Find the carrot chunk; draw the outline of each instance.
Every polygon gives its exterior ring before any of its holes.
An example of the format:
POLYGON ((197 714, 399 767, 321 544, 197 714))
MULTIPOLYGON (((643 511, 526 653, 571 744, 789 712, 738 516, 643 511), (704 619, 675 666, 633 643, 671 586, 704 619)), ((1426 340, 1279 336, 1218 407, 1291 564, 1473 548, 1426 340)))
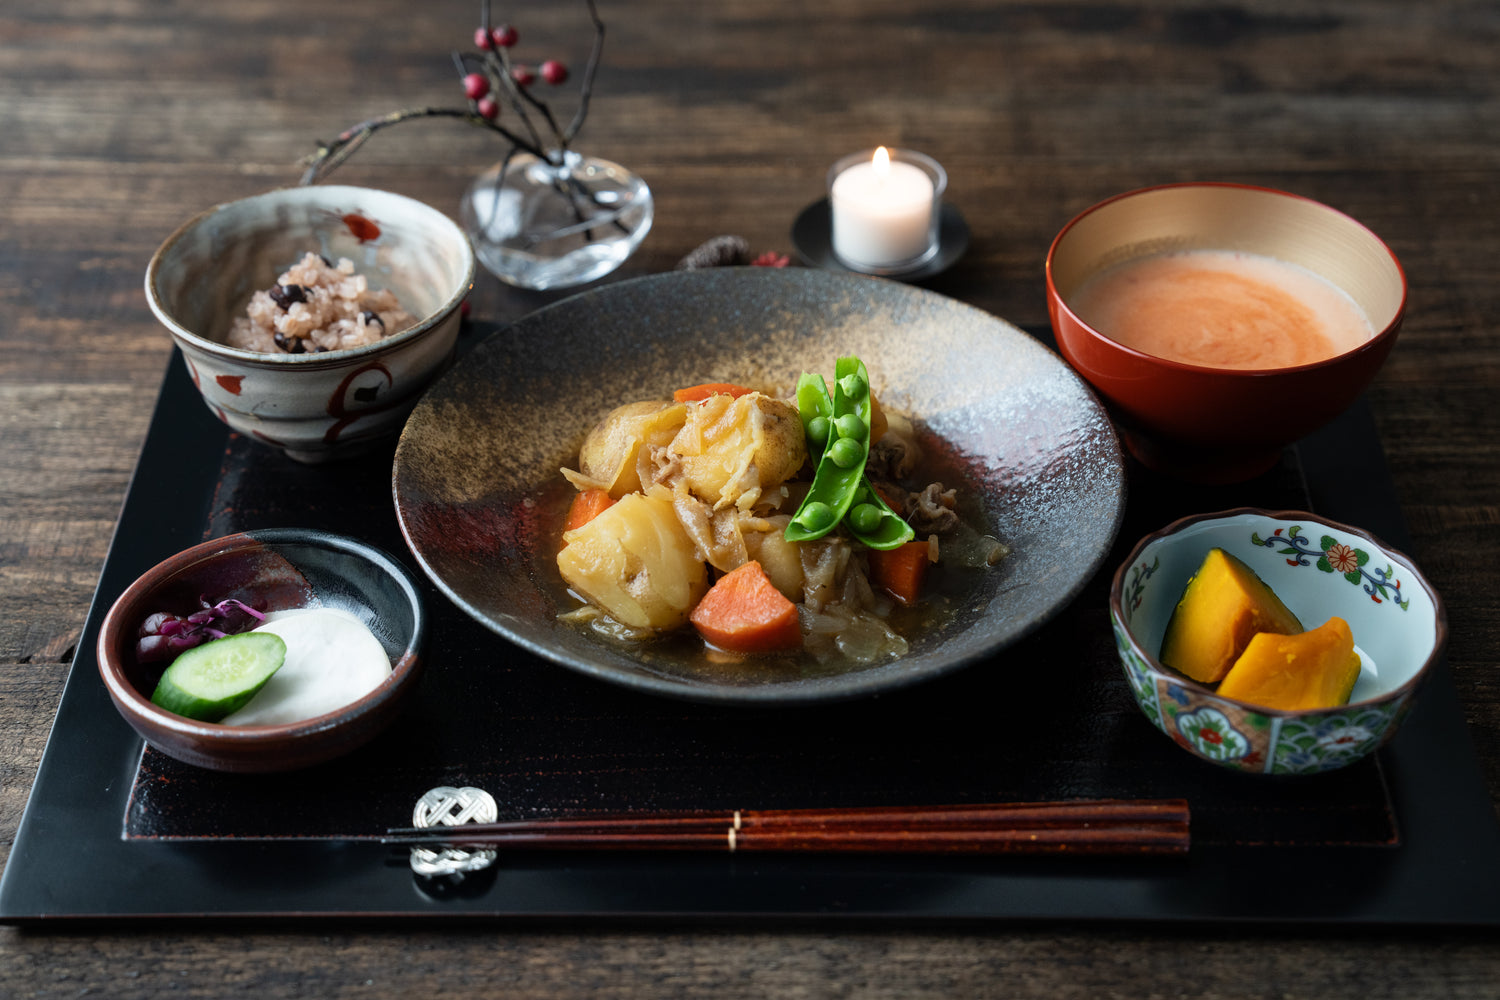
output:
POLYGON ((570 531, 582 527, 613 504, 615 500, 604 489, 588 489, 577 493, 570 506, 565 524, 564 531, 570 531))
POLYGON ((736 652, 757 653, 799 648, 802 640, 796 606, 778 591, 769 579, 759 562, 749 561, 720 578, 710 589, 691 614, 691 621, 706 641, 720 648, 736 652))
POLYGON ((675 402, 699 402, 716 395, 728 395, 735 398, 755 391, 746 387, 730 383, 706 383, 698 385, 682 388, 675 391, 673 397, 675 402))
POLYGON ((929 564, 929 542, 924 539, 907 543, 897 548, 888 550, 871 549, 868 553, 872 584, 882 589, 903 605, 911 606, 918 602, 929 564))

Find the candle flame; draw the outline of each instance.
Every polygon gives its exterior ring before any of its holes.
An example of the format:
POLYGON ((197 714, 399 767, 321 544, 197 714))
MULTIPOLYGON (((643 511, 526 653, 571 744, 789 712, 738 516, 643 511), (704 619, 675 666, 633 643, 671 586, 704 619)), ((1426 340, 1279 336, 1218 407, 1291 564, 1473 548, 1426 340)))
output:
POLYGON ((872 159, 873 167, 877 176, 881 178, 887 177, 890 172, 890 158, 889 153, 886 147, 882 146, 877 148, 872 159))

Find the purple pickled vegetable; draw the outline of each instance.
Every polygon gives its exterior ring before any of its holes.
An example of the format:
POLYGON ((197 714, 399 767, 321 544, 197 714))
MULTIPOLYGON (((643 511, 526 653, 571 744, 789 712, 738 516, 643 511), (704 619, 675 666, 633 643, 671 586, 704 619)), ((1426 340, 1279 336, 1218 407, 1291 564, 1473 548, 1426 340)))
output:
POLYGON ((200 597, 201 609, 184 617, 161 611, 148 616, 139 627, 135 653, 138 662, 144 664, 169 662, 182 652, 208 641, 250 630, 265 619, 265 615, 251 606, 232 598, 211 606, 206 598, 200 597))
POLYGON ((159 634, 142 636, 136 644, 135 652, 137 661, 143 664, 163 661, 170 658, 172 654, 168 650, 167 645, 168 641, 166 637, 159 634))
POLYGON ((226 599, 213 607, 212 610, 217 616, 220 622, 215 626, 228 634, 235 634, 253 628, 265 619, 265 615, 253 608, 235 599, 226 599))

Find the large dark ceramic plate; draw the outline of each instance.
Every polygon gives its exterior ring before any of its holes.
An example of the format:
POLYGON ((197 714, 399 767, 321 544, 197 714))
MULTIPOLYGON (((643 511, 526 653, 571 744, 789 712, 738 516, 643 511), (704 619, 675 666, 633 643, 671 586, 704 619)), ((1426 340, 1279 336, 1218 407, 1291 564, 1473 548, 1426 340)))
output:
POLYGON ((395 453, 393 488, 401 529, 424 570, 453 601, 477 621, 535 654, 591 676, 651 692, 705 701, 786 704, 867 695, 928 679, 968 664, 1004 670, 1003 649, 1047 621, 1080 591, 1108 552, 1124 510, 1124 470, 1117 439, 1101 406, 1063 361, 1020 329, 959 302, 897 282, 809 269, 728 268, 663 274, 605 286, 558 302, 490 336, 428 392, 409 419, 395 453), (576 466, 578 446, 593 424, 622 402, 667 397, 675 387, 709 381, 788 386, 805 370, 831 374, 836 357, 852 353, 864 359, 881 403, 918 417, 922 442, 967 502, 964 515, 1013 547, 1013 554, 993 570, 968 572, 935 624, 912 632, 907 656, 871 666, 724 662, 688 639, 628 647, 612 644, 556 618, 572 607, 554 563, 570 489, 557 470, 576 466))

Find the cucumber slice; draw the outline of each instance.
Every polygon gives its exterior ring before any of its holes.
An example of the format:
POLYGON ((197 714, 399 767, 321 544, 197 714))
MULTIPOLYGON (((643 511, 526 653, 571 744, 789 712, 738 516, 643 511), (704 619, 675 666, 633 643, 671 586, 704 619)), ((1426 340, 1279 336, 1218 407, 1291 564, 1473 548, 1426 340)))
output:
POLYGON ((151 698, 153 703, 166 710, 198 721, 215 722, 244 706, 280 668, 285 660, 286 646, 281 637, 269 632, 249 632, 208 641, 183 653, 165 670, 151 698))

